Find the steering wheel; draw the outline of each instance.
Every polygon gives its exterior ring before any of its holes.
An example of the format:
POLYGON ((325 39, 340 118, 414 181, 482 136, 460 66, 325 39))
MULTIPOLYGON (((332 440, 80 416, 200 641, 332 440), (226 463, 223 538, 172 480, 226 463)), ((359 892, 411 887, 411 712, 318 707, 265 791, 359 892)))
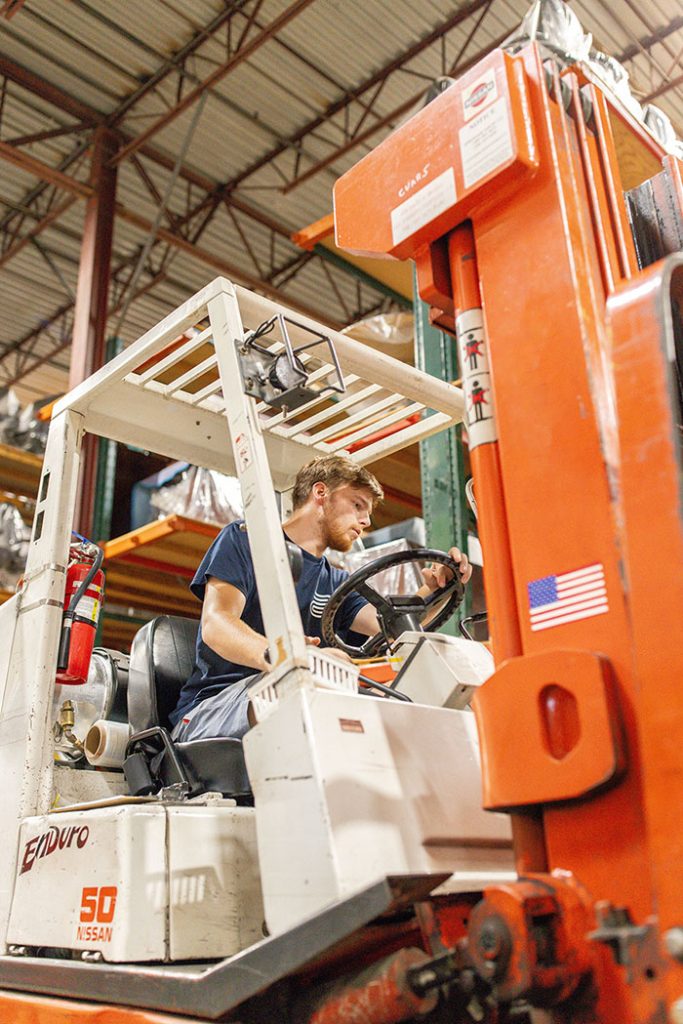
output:
POLYGON ((384 555, 362 567, 348 577, 333 593, 326 604, 321 623, 321 632, 327 645, 337 647, 353 657, 361 658, 374 656, 387 651, 405 630, 421 630, 423 622, 434 606, 445 599, 446 603, 429 622, 429 630, 435 630, 448 620, 462 600, 464 589, 460 576, 458 564, 445 552, 431 549, 418 549, 384 555), (424 598, 416 595, 404 596, 383 596, 370 586, 368 581, 383 570, 414 561, 430 561, 445 565, 454 574, 447 584, 424 598), (362 595, 376 610, 382 631, 367 639, 359 648, 345 643, 335 631, 335 620, 345 598, 354 591, 362 595))

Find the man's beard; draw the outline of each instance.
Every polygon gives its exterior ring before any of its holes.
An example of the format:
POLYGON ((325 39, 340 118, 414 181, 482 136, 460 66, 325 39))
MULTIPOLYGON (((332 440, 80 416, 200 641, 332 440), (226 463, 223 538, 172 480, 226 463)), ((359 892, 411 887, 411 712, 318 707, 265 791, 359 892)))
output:
POLYGON ((325 507, 326 522, 325 523, 325 537, 326 547, 336 551, 347 552, 352 548, 354 538, 350 536, 351 532, 351 528, 344 530, 335 524, 334 519, 334 496, 328 496, 326 500, 325 507))
POLYGON ((353 545, 353 539, 350 535, 350 530, 344 531, 328 524, 326 532, 326 546, 335 551, 346 552, 350 551, 353 545))

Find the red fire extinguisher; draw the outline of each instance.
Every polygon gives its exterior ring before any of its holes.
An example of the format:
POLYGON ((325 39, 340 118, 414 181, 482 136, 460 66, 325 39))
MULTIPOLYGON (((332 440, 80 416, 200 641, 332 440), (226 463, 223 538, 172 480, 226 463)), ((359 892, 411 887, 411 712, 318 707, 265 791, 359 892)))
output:
POLYGON ((103 550, 84 538, 79 538, 81 542, 71 546, 69 563, 66 573, 66 585, 56 681, 63 684, 74 685, 84 684, 87 680, 97 627, 104 596, 104 574, 101 569, 103 558, 103 550))

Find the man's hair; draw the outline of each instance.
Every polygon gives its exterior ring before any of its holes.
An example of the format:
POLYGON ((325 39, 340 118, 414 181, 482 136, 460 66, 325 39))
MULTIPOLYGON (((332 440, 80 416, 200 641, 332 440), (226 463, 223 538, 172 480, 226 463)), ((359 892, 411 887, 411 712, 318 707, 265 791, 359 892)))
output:
POLYGON ((331 491, 346 484, 364 488, 372 494, 373 507, 384 498, 383 489, 374 475, 348 457, 337 455, 326 455, 314 459, 302 467, 296 475, 292 496, 293 510, 301 507, 307 500, 315 483, 322 481, 331 491))

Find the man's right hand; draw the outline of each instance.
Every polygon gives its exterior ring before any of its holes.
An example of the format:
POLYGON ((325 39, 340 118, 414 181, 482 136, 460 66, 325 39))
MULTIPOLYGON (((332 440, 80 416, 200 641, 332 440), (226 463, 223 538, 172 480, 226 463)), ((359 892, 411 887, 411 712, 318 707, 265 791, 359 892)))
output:
POLYGON ((353 664, 353 660, 346 652, 334 647, 325 647, 320 649, 321 652, 338 659, 338 660, 353 664))
MULTIPOLYGON (((353 663, 351 657, 343 651, 335 647, 321 647, 321 652, 349 663, 353 663)), ((305 638, 307 645, 319 647, 321 642, 319 638, 306 636, 305 638)))

